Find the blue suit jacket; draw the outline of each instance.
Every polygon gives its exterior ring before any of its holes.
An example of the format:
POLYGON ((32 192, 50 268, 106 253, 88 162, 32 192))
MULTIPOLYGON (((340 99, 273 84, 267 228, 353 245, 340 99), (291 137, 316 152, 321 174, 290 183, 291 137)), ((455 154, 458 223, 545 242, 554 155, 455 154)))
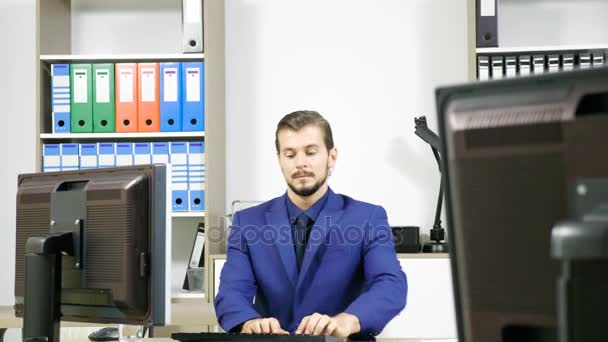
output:
POLYGON ((381 207, 358 201, 346 196, 333 193, 329 188, 329 197, 311 230, 301 270, 298 271, 286 205, 286 194, 252 208, 245 209, 235 214, 227 246, 227 260, 221 272, 219 291, 214 302, 218 321, 224 330, 228 331, 247 320, 260 317, 274 317, 279 320, 283 329, 293 333, 304 316, 317 312, 331 316, 346 311, 358 317, 361 327, 360 336, 378 335, 387 323, 405 307, 408 283, 396 257, 392 233, 388 224, 385 210, 381 207))

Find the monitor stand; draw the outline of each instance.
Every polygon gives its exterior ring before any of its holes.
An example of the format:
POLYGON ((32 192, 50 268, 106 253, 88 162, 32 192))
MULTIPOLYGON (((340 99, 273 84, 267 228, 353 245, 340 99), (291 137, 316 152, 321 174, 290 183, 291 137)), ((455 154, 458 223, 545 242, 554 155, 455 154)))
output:
POLYGON ((49 342, 58 342, 60 337, 59 333, 61 313, 60 309, 61 295, 61 276, 62 270, 61 259, 62 251, 72 255, 76 254, 75 263, 75 268, 82 268, 80 249, 78 245, 78 238, 82 236, 82 224, 78 220, 74 223, 80 226, 80 231, 54 234, 44 237, 32 237, 27 240, 25 254, 25 285, 23 331, 23 342, 30 342, 44 341, 49 342))

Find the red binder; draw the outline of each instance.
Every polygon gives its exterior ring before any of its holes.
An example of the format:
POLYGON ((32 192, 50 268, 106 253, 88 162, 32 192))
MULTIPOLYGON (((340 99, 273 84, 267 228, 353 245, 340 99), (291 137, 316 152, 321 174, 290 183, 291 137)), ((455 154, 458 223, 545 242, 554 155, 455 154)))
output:
POLYGON ((137 116, 138 131, 143 132, 160 132, 160 112, 159 89, 159 63, 138 63, 138 118, 137 116))
POLYGON ((116 132, 137 132, 138 95, 137 88, 138 82, 137 63, 117 63, 115 66, 115 98, 116 132))

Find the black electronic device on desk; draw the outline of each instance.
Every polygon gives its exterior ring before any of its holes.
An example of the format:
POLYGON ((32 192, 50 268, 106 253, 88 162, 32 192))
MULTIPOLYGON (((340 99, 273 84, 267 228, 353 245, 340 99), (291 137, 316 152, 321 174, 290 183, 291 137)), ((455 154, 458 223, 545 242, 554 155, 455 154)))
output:
POLYGON ((173 333, 171 336, 172 339, 182 342, 265 342, 343 342, 347 340, 337 338, 333 336, 322 336, 300 335, 272 334, 249 334, 227 333, 173 333))
POLYGON ((446 185, 446 204, 459 340, 470 342, 573 342, 608 341, 608 330, 605 326, 608 308, 608 170, 608 67, 589 69, 439 88, 436 94, 446 185))
POLYGON ((445 241, 445 230, 441 225, 441 212, 443 197, 443 183, 441 159, 439 152, 440 148, 440 140, 439 136, 430 130, 427 125, 427 121, 425 115, 415 119, 415 134, 430 145, 433 154, 437 162, 440 174, 440 184, 433 227, 430 231, 430 238, 431 242, 423 245, 422 251, 426 253, 448 253, 448 245, 445 241))
POLYGON ((59 342, 59 320, 86 322, 143 325, 165 325, 170 315, 170 290, 166 276, 169 265, 167 230, 166 165, 143 165, 129 167, 23 174, 18 177, 16 233, 15 309, 17 317, 23 317, 23 341, 59 342))

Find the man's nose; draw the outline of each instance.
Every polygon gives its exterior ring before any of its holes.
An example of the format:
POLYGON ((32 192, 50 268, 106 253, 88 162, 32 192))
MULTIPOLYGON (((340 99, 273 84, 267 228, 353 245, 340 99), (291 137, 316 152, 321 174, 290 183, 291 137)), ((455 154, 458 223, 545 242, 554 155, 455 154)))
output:
POLYGON ((299 169, 305 168, 308 165, 308 161, 306 155, 303 153, 298 153, 296 156, 296 167, 299 169))

